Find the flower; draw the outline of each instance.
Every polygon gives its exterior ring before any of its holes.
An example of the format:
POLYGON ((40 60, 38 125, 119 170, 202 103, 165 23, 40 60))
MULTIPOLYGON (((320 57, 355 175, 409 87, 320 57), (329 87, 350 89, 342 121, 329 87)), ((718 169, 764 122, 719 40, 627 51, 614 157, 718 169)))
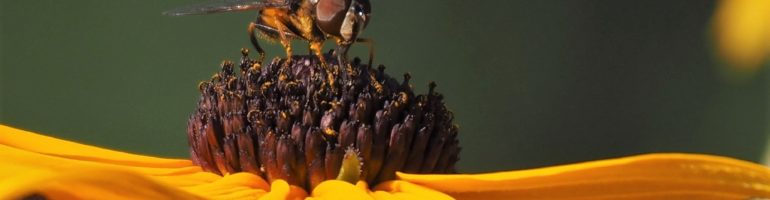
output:
POLYGON ((293 56, 289 59, 278 58, 265 65, 248 57, 248 50, 243 49, 240 64, 224 61, 220 70, 208 81, 199 83, 201 95, 197 107, 188 121, 187 133, 192 161, 206 171, 221 174, 240 172, 251 172, 269 181, 280 180, 310 190, 325 180, 343 179, 353 183, 361 179, 371 185, 394 179, 397 171, 412 173, 451 173, 455 171, 454 165, 459 159, 458 126, 453 124, 453 115, 444 104, 443 96, 435 91, 436 83, 431 83, 427 94, 417 95, 412 88, 409 74, 405 74, 402 83, 386 74, 384 65, 375 69, 357 59, 341 68, 329 54, 326 60, 333 60, 324 66, 316 56, 293 56))
POLYGON ((257 175, 245 172, 231 174, 223 176, 204 171, 189 160, 161 158, 120 152, 72 142, 0 125, 0 199, 33 199, 43 197, 50 199, 301 199, 477 199, 747 199, 751 197, 770 198, 770 168, 744 161, 718 156, 670 153, 645 155, 526 170, 480 174, 457 174, 451 175, 398 173, 397 179, 381 183, 371 188, 363 181, 353 184, 337 180, 328 180, 321 183, 309 193, 298 187, 289 185, 286 181, 278 180, 268 183, 257 175))
POLYGON ((0 199, 515 199, 725 199, 770 198, 770 169, 760 165, 724 157, 692 154, 653 154, 526 170, 480 174, 455 174, 454 166, 460 150, 457 139, 458 127, 452 124, 452 116, 431 83, 428 95, 415 95, 409 84, 409 75, 401 84, 384 74, 384 66, 375 70, 355 60, 344 68, 337 65, 321 65, 312 56, 293 56, 291 60, 277 59, 264 67, 248 58, 247 51, 243 51, 239 75, 233 71, 233 63, 223 62, 222 70, 209 81, 199 84, 202 94, 197 108, 189 120, 187 132, 192 159, 171 159, 125 153, 72 142, 0 125, 0 199))
POLYGON ((747 71, 752 72, 757 70, 770 56, 770 1, 762 0, 721 0, 716 10, 713 21, 713 32, 718 54, 732 67, 740 71, 747 71))

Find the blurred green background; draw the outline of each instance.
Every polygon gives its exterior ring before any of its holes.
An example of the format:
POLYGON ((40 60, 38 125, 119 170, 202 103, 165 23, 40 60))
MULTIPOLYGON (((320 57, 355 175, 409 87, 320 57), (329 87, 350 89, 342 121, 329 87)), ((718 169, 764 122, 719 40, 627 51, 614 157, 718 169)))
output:
MULTIPOLYGON (((387 72, 398 77, 407 71, 413 75, 413 86, 425 93, 428 81, 436 81, 461 127, 461 172, 476 172, 534 167, 652 152, 692 152, 725 155, 753 161, 759 161, 768 142, 769 82, 767 68, 739 81, 726 78, 712 49, 708 30, 716 3, 711 1, 527 1, 495 0, 491 1, 437 0, 403 1, 373 0, 373 18, 363 36, 376 40, 376 62, 387 66, 387 72)), ((160 14, 164 10, 197 2, 192 0, 156 1, 49 0, 27 1, 0 0, 0 123, 66 139, 132 152, 162 156, 187 157, 186 118, 194 109, 198 96, 197 83, 210 77, 223 59, 238 60, 240 48, 249 46, 245 25, 257 15, 252 12, 169 18, 160 14)), ((276 44, 268 45, 269 58, 282 54, 283 50, 276 44)), ((364 57, 366 48, 359 46, 350 54, 364 57)), ((304 49, 305 42, 295 42, 295 48, 304 49)))

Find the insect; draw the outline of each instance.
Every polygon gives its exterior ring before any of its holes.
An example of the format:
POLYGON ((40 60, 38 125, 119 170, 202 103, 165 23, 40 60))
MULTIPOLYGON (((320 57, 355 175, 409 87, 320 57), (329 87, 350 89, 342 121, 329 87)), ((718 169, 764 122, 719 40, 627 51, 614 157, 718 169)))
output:
MULTIPOLYGON (((368 43, 369 47, 369 67, 373 58, 373 49, 372 40, 358 37, 367 25, 370 18, 371 8, 369 0, 214 0, 177 8, 163 13, 172 16, 195 15, 253 10, 259 10, 258 18, 249 24, 248 29, 250 41, 259 54, 259 63, 263 61, 265 53, 255 36, 255 29, 269 39, 278 40, 285 50, 288 58, 292 55, 291 39, 309 41, 309 50, 318 57, 321 62, 322 66, 326 66, 326 62, 321 52, 323 44, 327 39, 334 39, 337 44, 335 51, 338 61, 341 66, 347 61, 347 51, 354 42, 368 43)), ((289 59, 284 63, 288 65, 289 59)))

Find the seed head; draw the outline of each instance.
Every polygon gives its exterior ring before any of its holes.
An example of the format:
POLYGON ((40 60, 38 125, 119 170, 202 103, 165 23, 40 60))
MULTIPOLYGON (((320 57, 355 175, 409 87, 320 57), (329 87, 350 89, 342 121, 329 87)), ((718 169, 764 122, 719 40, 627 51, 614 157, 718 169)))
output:
MULTIPOLYGON (((429 94, 415 95, 409 82, 410 75, 406 74, 401 84, 384 72, 384 65, 375 69, 362 64, 357 57, 346 67, 341 67, 332 61, 325 69, 315 56, 293 56, 289 65, 283 64, 288 60, 277 58, 264 66, 248 57, 248 51, 242 51, 243 55, 238 65, 228 61, 223 62, 220 70, 209 80, 199 84, 201 95, 197 107, 189 120, 187 130, 192 160, 205 170, 223 175, 238 172, 248 172, 256 174, 270 181, 282 179, 292 184, 310 190, 324 180, 339 179, 348 181, 363 180, 372 185, 380 182, 394 179, 396 170, 411 173, 453 173, 460 149, 457 139, 458 129, 452 122, 453 116, 444 104, 442 95, 435 91, 436 83, 429 83, 429 94)), ((328 55, 327 60, 337 60, 328 55)))

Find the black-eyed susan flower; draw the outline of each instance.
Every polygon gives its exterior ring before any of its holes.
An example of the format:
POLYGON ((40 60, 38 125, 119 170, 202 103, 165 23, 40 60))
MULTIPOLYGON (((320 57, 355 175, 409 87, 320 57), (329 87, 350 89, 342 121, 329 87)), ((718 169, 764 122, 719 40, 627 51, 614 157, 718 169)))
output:
POLYGON ((454 164, 459 160, 458 131, 434 84, 430 84, 428 94, 416 95, 410 87, 408 74, 401 83, 384 73, 384 66, 374 69, 355 61, 347 67, 331 66, 330 70, 323 70, 313 56, 294 56, 291 65, 284 66, 280 58, 264 66, 251 61, 245 53, 239 65, 228 62, 223 63, 221 71, 199 86, 202 93, 198 107, 190 118, 187 132, 190 145, 191 159, 168 159, 119 152, 53 138, 5 126, 0 126, 0 199, 733 199, 770 198, 770 169, 754 163, 716 156, 689 154, 653 154, 526 170, 480 174, 455 174, 454 164))
POLYGON ((243 171, 253 173, 271 182, 279 179, 306 189, 314 188, 324 180, 343 179, 353 183, 360 180, 372 184, 394 179, 396 171, 411 173, 453 173, 459 150, 457 138, 458 128, 452 124, 453 116, 444 104, 442 96, 434 91, 436 84, 430 83, 428 95, 416 95, 409 82, 410 77, 407 73, 401 83, 386 74, 383 65, 376 69, 361 64, 357 59, 347 67, 340 67, 334 62, 325 70, 314 56, 295 56, 289 66, 284 66, 285 59, 277 59, 264 67, 249 58, 244 49, 244 56, 238 65, 225 61, 212 80, 200 83, 201 96, 196 110, 189 120, 187 132, 192 160, 206 171, 224 175, 243 171))

